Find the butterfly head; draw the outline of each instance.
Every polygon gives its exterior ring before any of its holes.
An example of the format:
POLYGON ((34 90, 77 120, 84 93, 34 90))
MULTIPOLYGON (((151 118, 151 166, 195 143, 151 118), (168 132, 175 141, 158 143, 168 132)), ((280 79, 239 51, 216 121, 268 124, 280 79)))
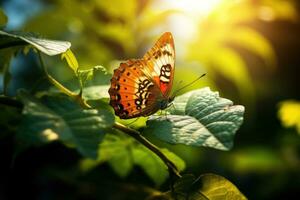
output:
POLYGON ((162 110, 163 110, 167 108, 171 105, 171 103, 174 99, 174 97, 170 97, 166 98, 162 99, 164 100, 159 101, 159 105, 158 105, 161 111, 162 110))

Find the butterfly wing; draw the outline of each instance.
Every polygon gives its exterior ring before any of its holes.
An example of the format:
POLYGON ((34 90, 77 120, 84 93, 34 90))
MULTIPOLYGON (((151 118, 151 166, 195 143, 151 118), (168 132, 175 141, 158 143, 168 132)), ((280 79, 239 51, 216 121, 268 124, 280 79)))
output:
POLYGON ((163 34, 151 49, 144 55, 143 59, 133 60, 129 60, 125 63, 121 63, 118 69, 114 70, 114 74, 111 80, 111 86, 109 90, 110 98, 110 104, 114 109, 116 115, 123 119, 127 119, 142 116, 148 116, 156 112, 160 109, 159 102, 163 99, 168 99, 171 91, 173 81, 175 52, 172 34, 168 32, 163 34))
POLYGON ((169 97, 170 95, 173 83, 174 74, 175 66, 175 48, 173 38, 171 33, 169 32, 165 32, 159 39, 151 49, 145 54, 143 58, 146 63, 147 67, 145 70, 146 72, 151 74, 151 76, 159 87, 161 92, 162 93, 164 97, 169 97))
POLYGON ((159 89, 155 83, 143 72, 143 68, 145 68, 145 64, 143 60, 129 60, 125 63, 121 63, 119 68, 114 71, 114 74, 111 80, 111 86, 109 90, 110 98, 110 104, 114 109, 116 115, 123 119, 127 119, 136 117, 141 116, 147 116, 153 114, 160 108, 156 106, 156 99, 160 93, 159 89))

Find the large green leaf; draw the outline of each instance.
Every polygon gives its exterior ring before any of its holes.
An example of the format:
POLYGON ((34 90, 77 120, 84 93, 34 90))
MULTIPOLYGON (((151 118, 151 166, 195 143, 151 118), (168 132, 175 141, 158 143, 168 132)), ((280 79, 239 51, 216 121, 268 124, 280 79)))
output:
POLYGON ((232 200, 245 200, 246 198, 236 187, 236 186, 229 181, 223 177, 215 174, 203 174, 197 179, 192 175, 185 175, 175 183, 174 188, 174 193, 175 199, 199 200, 227 200, 225 199, 232 200))
POLYGON ((247 198, 240 192, 236 186, 229 181, 223 177, 215 174, 203 174, 193 183, 191 192, 189 192, 188 196, 190 200, 222 200, 246 200, 247 198))
POLYGON ((98 146, 105 134, 106 128, 111 127, 114 122, 114 116, 109 112, 105 110, 98 110, 94 109, 84 110, 77 104, 64 95, 49 96, 45 96, 41 99, 38 99, 30 95, 23 91, 19 91, 19 97, 24 104, 23 115, 23 121, 18 133, 18 139, 22 140, 29 144, 39 145, 43 143, 58 139, 64 142, 74 144, 79 152, 85 156, 92 158, 97 158, 98 146))
POLYGON ((71 43, 66 41, 61 41, 44 39, 37 37, 32 34, 18 32, 20 33, 9 33, 2 31, 0 31, 0 49, 14 46, 18 46, 31 45, 47 55, 51 56, 63 53, 67 51, 71 46, 71 43))
POLYGON ((236 186, 229 181, 223 177, 215 174, 204 174, 197 178, 191 174, 186 174, 176 181, 172 189, 174 190, 163 193, 151 196, 148 200, 158 200, 162 199, 169 200, 246 200, 247 198, 240 192, 236 186))
MULTIPOLYGON (((133 139, 124 135, 110 134, 106 134, 104 141, 100 144, 99 153, 99 157, 97 161, 89 159, 82 160, 81 167, 85 172, 92 169, 103 162, 108 162, 113 169, 119 176, 124 177, 128 175, 131 171, 134 165, 140 166, 149 177, 154 181, 156 185, 162 184, 168 177, 168 173, 167 168, 160 158, 152 152, 137 142, 133 139)), ((181 172, 185 167, 185 162, 173 153, 166 149, 160 149, 177 167, 181 172)))
POLYGON ((203 146, 210 147, 222 150, 229 150, 233 145, 233 137, 243 121, 244 107, 239 105, 233 107, 233 102, 227 99, 219 97, 218 92, 213 92, 208 88, 202 88, 204 89, 195 90, 178 97, 174 100, 174 108, 171 106, 168 110, 169 114, 165 116, 151 116, 147 123, 146 131, 151 132, 161 140, 174 144, 182 144, 196 146, 203 146))

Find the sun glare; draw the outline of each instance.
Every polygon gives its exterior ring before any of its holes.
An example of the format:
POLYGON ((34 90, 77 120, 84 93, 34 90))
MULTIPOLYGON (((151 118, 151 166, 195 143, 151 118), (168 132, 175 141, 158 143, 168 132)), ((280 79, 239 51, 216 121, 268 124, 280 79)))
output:
MULTIPOLYGON (((154 8, 161 11, 168 10, 177 10, 181 12, 181 14, 171 16, 169 22, 166 26, 169 32, 170 31, 174 34, 176 38, 180 38, 182 41, 177 40, 177 43, 185 43, 192 39, 195 34, 197 30, 198 25, 201 20, 208 15, 220 4, 222 0, 166 0, 157 2, 157 4, 154 4, 154 8)), ((179 46, 183 47, 178 49, 177 50, 177 54, 183 53, 184 49, 183 50, 184 44, 180 45, 179 46)))
POLYGON ((172 0, 169 0, 167 4, 172 7, 186 12, 191 15, 194 15, 194 17, 199 17, 204 16, 210 13, 221 1, 222 0, 180 0, 176 1, 172 0))

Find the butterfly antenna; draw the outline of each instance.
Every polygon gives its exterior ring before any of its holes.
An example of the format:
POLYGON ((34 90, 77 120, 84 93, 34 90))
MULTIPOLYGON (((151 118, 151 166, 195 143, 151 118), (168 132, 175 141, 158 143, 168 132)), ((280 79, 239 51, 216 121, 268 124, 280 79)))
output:
POLYGON ((176 96, 177 93, 182 90, 192 85, 206 75, 206 73, 203 74, 193 81, 186 85, 181 88, 179 88, 179 89, 175 91, 173 96, 176 96))

